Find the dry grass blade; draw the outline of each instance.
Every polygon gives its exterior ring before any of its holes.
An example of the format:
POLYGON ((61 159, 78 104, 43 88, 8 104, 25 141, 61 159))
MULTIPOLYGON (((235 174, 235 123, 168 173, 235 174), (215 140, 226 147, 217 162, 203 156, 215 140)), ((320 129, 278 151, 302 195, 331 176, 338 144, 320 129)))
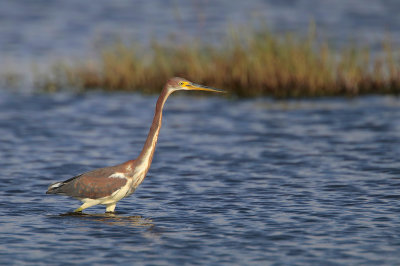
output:
POLYGON ((147 93, 158 93, 165 81, 172 76, 181 76, 197 82, 226 89, 239 96, 248 97, 262 96, 285 97, 309 97, 339 95, 355 95, 371 93, 389 93, 398 94, 400 90, 400 72, 399 59, 388 41, 383 44, 381 54, 372 58, 369 49, 355 46, 350 46, 336 52, 325 42, 316 40, 315 30, 311 25, 309 37, 303 38, 293 35, 275 36, 265 28, 258 31, 251 31, 243 36, 234 31, 221 45, 210 45, 196 41, 175 46, 153 42, 150 48, 146 49, 136 46, 128 46, 118 42, 104 49, 97 59, 96 64, 89 60, 85 63, 68 64, 60 63, 55 65, 48 75, 38 82, 44 88, 79 86, 83 90, 93 89, 139 91, 147 93))

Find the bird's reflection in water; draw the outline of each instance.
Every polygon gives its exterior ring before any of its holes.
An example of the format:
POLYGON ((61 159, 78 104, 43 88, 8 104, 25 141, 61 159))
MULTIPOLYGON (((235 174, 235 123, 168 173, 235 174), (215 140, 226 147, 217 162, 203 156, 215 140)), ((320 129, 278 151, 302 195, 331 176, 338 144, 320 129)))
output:
POLYGON ((92 221, 96 221, 104 223, 110 225, 127 226, 132 227, 146 227, 150 228, 154 227, 153 221, 149 218, 144 218, 141 216, 125 216, 115 213, 93 214, 81 213, 73 212, 69 212, 64 214, 60 214, 60 216, 66 216, 75 217, 92 221))

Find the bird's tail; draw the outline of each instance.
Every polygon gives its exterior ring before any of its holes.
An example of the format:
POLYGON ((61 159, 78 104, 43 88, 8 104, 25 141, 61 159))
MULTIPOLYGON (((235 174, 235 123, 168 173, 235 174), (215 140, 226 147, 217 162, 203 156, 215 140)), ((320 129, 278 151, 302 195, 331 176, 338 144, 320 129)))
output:
POLYGON ((64 189, 66 188, 63 186, 74 180, 77 178, 78 178, 82 175, 77 175, 67 180, 62 182, 58 182, 54 183, 49 186, 47 191, 46 194, 65 194, 63 190, 64 189))
POLYGON ((58 189, 64 185, 64 182, 58 182, 54 183, 49 186, 47 191, 46 194, 56 194, 58 193, 58 189))

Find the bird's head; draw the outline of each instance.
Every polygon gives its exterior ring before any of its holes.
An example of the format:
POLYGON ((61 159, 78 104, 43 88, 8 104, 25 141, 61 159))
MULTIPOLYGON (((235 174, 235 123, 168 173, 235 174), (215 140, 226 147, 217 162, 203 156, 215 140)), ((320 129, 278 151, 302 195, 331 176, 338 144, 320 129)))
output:
POLYGON ((166 85, 166 88, 171 92, 177 91, 180 90, 193 90, 208 91, 224 93, 225 91, 214 88, 209 87, 193 83, 185 79, 177 77, 176 77, 169 79, 166 85))

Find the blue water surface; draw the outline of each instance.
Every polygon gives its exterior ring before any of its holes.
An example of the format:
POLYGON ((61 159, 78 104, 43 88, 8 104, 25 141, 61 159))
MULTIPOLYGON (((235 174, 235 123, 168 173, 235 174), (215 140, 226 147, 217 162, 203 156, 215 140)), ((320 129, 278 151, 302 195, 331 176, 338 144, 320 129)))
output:
POLYGON ((0 94, 0 264, 104 264, 167 265, 171 264, 208 265, 232 264, 249 265, 307 265, 311 264, 328 265, 346 264, 359 265, 398 265, 400 261, 400 161, 400 99, 390 96, 282 101, 267 99, 231 100, 219 97, 203 98, 180 92, 168 99, 155 157, 147 178, 133 195, 119 202, 116 215, 105 215, 103 206, 88 208, 85 215, 66 215, 79 205, 79 201, 65 197, 44 195, 49 184, 95 168, 113 165, 136 157, 142 147, 152 119, 156 96, 116 93, 58 94, 38 95, 9 93, 3 90, 0 94))

